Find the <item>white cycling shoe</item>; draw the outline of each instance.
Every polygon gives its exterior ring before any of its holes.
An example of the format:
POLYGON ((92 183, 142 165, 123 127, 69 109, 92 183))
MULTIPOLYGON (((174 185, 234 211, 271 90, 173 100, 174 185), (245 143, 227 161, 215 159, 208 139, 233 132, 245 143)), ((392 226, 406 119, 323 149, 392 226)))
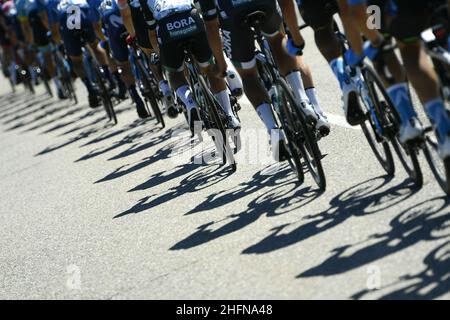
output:
POLYGON ((356 86, 351 82, 348 83, 344 82, 342 90, 343 92, 344 108, 344 112, 347 122, 352 126, 356 126, 360 124, 365 121, 365 115, 361 107, 360 102, 358 95, 356 86))
POLYGON ((275 161, 280 162, 286 161, 287 160, 291 157, 286 145, 286 140, 284 134, 281 130, 277 129, 273 129, 275 130, 272 130, 272 134, 270 136, 270 142, 272 155, 275 161))
POLYGON ((402 144, 404 144, 423 138, 423 132, 424 130, 421 124, 417 118, 411 118, 405 125, 400 126, 399 139, 402 144))
POLYGON ((228 117, 227 118, 229 127, 235 130, 237 130, 241 128, 241 124, 239 120, 238 120, 236 116, 232 115, 228 115, 228 117))

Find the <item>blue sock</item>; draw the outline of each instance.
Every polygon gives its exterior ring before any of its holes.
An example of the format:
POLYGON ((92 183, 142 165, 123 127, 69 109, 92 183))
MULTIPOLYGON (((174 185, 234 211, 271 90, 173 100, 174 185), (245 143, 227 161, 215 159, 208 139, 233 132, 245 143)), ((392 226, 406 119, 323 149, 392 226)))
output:
POLYGON ((407 83, 401 83, 392 86, 387 89, 387 91, 400 117, 402 125, 403 124, 407 123, 410 119, 417 116, 411 101, 409 93, 407 83))
POLYGON ((450 133, 450 118, 445 107, 443 100, 438 98, 428 102, 424 104, 426 112, 431 121, 436 127, 440 140, 441 140, 450 133))
POLYGON ((335 59, 330 62, 330 66, 332 70, 339 82, 341 89, 343 88, 343 84, 348 78, 344 70, 344 62, 342 57, 340 57, 335 59))

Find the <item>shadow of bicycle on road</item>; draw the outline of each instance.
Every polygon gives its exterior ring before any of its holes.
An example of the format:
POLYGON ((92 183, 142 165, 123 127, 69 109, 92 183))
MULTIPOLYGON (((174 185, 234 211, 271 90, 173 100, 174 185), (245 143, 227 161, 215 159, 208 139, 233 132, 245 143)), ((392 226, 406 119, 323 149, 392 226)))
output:
MULTIPOLYGON (((394 254, 423 241, 434 241, 450 237, 450 211, 448 207, 449 201, 445 198, 436 198, 420 203, 403 211, 390 222, 391 229, 384 233, 372 235, 365 241, 351 245, 340 246, 334 249, 331 256, 320 264, 299 274, 297 278, 302 278, 318 276, 329 276, 341 274, 394 254)), ((444 253, 444 258, 435 259, 436 252, 432 252, 424 261, 428 269, 416 275, 408 276, 401 280, 416 280, 416 283, 387 294, 385 298, 403 297, 408 298, 425 298, 428 297, 420 292, 430 284, 436 284, 437 279, 446 281, 439 282, 438 287, 428 293, 430 297, 443 291, 449 292, 448 277, 450 268, 448 257, 444 253), (431 270, 436 273, 427 273, 431 270)), ((363 297, 369 291, 363 291, 353 295, 354 299, 363 297)), ((444 248, 448 250, 448 246, 444 248)))
POLYGON ((186 215, 194 214, 199 212, 213 210, 236 201, 260 190, 266 186, 269 190, 258 196, 249 202, 244 210, 239 213, 229 215, 218 221, 212 221, 201 226, 192 234, 171 247, 170 250, 174 250, 189 249, 209 242, 242 229, 246 227, 254 222, 264 215, 269 217, 284 214, 298 209, 317 199, 321 193, 310 187, 299 188, 297 180, 288 174, 291 169, 285 165, 282 169, 273 174, 272 169, 270 174, 266 174, 265 170, 258 172, 248 181, 243 183, 232 189, 219 192, 209 195, 206 200, 190 211, 186 215))

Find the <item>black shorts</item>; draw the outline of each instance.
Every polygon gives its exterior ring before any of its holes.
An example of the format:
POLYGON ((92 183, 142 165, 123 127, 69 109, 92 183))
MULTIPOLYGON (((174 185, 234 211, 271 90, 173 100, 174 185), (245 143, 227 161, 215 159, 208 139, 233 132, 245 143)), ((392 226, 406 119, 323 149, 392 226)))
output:
POLYGON ((339 12, 339 8, 336 0, 301 0, 299 6, 299 10, 304 21, 309 26, 316 31, 324 28, 331 27, 333 23, 333 15, 339 12))
POLYGON ((207 67, 212 61, 213 55, 209 45, 203 21, 197 9, 192 10, 171 15, 159 21, 157 25, 157 33, 160 49, 161 62, 163 67, 170 71, 179 71, 183 70, 185 57, 184 48, 186 48, 195 58, 201 67, 207 67))
POLYGON ((249 69, 255 67, 255 44, 253 32, 249 26, 244 25, 243 20, 248 14, 257 11, 261 11, 265 12, 266 16, 260 29, 264 35, 269 37, 277 34, 280 30, 282 20, 276 0, 257 0, 249 2, 243 1, 239 4, 233 6, 233 0, 224 0, 220 2, 220 16, 224 46, 227 55, 236 67, 243 69, 249 69))
POLYGON ((150 49, 152 48, 151 43, 149 36, 148 29, 145 19, 142 12, 140 8, 138 6, 137 8, 130 5, 129 8, 130 8, 132 21, 135 31, 137 44, 141 47, 145 48, 150 49))
POLYGON ((32 29, 33 34, 34 44, 39 47, 44 47, 49 45, 50 43, 48 36, 47 37, 48 30, 44 25, 41 20, 41 19, 36 11, 34 11, 30 13, 28 17, 31 29, 32 29))
POLYGON ((441 5, 445 5, 446 0, 393 0, 397 8, 396 16, 395 17, 390 25, 389 29, 392 35, 399 40, 406 43, 413 42, 419 40, 421 32, 432 25, 434 10, 441 5))

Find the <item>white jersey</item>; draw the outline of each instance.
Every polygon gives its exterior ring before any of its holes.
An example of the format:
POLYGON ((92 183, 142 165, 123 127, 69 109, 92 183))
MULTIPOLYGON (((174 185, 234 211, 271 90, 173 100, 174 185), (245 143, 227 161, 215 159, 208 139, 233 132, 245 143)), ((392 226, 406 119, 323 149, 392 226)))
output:
POLYGON ((172 14, 179 12, 187 11, 193 8, 194 4, 194 0, 147 0, 147 4, 153 15, 156 20, 160 20, 172 14))

